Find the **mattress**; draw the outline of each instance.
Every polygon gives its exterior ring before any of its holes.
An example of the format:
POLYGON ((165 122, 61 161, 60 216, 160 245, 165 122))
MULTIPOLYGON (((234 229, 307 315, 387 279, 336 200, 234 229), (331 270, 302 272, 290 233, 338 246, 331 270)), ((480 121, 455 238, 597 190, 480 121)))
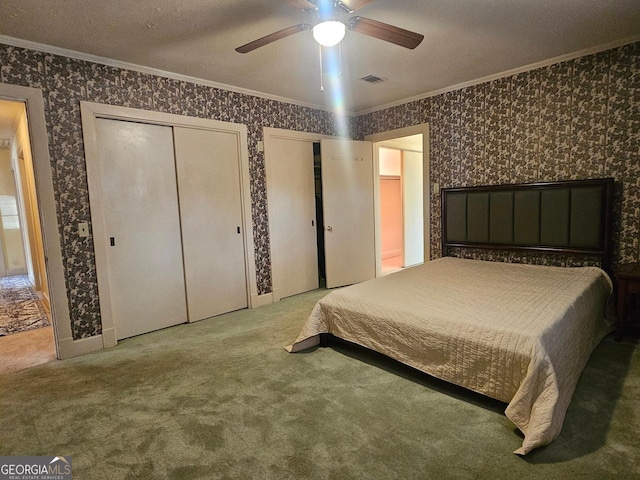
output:
POLYGON ((381 353, 433 376, 508 403, 505 413, 524 435, 522 446, 513 453, 524 455, 535 448, 549 443, 558 436, 575 387, 593 349, 612 328, 605 316, 606 304, 612 292, 612 282, 603 270, 595 267, 553 267, 491 262, 445 257, 377 279, 333 291, 317 303, 297 339, 287 350, 293 353, 317 345, 320 333, 329 333, 381 353))

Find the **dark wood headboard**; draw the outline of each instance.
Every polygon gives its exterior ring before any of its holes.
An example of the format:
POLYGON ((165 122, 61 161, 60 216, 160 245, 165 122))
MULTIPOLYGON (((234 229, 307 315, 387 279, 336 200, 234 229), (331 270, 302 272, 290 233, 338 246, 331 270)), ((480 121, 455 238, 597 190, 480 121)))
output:
POLYGON ((442 189, 442 239, 443 255, 448 255, 451 247, 530 251, 537 252, 592 255, 601 257, 603 266, 608 266, 610 252, 614 180, 610 178, 586 180, 470 187, 442 189))

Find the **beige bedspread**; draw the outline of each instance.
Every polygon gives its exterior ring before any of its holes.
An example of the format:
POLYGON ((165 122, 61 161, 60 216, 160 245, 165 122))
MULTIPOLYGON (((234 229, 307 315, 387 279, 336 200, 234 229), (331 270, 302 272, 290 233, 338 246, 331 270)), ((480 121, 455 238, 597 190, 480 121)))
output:
POLYGON ((318 344, 318 333, 328 333, 379 352, 434 376, 508 403, 505 413, 525 435, 522 446, 514 453, 525 454, 537 447, 550 443, 560 432, 566 412, 580 375, 592 351, 611 328, 605 318, 605 304, 612 291, 611 281, 603 270, 593 267, 564 268, 488 262, 447 257, 380 278, 334 291, 318 302, 296 341, 286 349, 294 353, 318 344))

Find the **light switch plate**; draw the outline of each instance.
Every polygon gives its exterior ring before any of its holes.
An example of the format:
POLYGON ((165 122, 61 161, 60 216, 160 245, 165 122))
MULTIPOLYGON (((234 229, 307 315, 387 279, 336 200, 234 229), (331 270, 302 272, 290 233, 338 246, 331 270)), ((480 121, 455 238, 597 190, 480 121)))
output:
POLYGON ((87 222, 82 222, 78 224, 78 233, 79 237, 89 237, 89 226, 87 222))

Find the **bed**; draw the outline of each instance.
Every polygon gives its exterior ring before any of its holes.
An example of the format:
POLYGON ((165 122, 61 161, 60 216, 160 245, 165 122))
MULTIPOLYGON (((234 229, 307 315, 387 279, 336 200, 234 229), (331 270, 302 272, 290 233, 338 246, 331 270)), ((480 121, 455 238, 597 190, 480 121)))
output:
POLYGON ((533 449, 548 444, 558 436, 575 387, 593 349, 613 327, 606 317, 606 307, 612 292, 612 282, 605 271, 608 267, 613 179, 598 179, 582 181, 442 189, 442 231, 443 257, 384 277, 333 291, 317 303, 297 339, 287 350, 297 352, 319 344, 319 335, 327 333, 376 351, 433 376, 507 403, 505 413, 524 435, 522 446, 514 452, 523 456, 533 449), (597 258, 600 266, 569 267, 486 261, 448 256, 450 249, 515 251, 519 254, 549 253, 597 258))

